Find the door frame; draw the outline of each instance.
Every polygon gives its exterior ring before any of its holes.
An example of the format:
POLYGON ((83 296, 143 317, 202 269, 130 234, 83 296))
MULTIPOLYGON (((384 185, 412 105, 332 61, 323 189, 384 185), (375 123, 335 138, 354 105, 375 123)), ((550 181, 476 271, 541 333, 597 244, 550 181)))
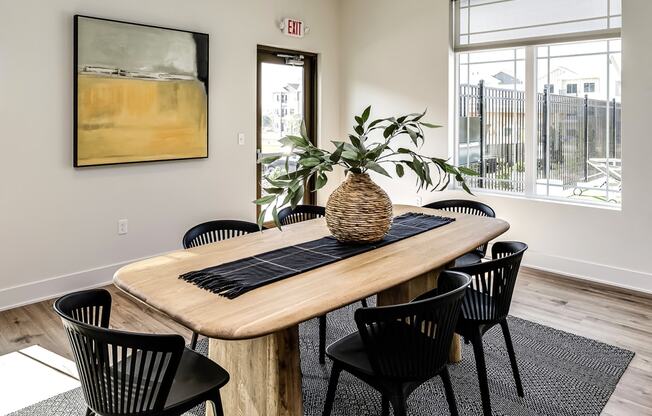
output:
MULTIPOLYGON (((317 146, 317 106, 318 80, 317 73, 318 55, 314 53, 273 47, 258 44, 257 49, 256 105, 256 198, 260 198, 261 190, 262 171, 261 166, 258 162, 258 152, 262 146, 262 112, 261 89, 261 69, 262 63, 286 64, 285 59, 276 55, 280 54, 299 55, 304 56, 304 79, 304 117, 307 133, 312 144, 317 146)), ((303 200, 305 204, 314 204, 316 200, 314 178, 312 178, 305 189, 303 200)), ((260 213, 261 207, 256 205, 256 218, 260 213)))

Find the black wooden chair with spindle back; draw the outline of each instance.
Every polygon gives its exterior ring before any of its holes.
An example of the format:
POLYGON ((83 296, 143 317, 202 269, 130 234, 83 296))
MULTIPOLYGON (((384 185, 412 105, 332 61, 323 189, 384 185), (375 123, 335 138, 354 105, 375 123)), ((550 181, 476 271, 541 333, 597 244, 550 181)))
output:
POLYGON ((191 248, 224 240, 259 231, 260 230, 257 224, 245 221, 235 220, 215 220, 196 225, 186 232, 183 238, 183 247, 186 249, 191 248))
MULTIPOLYGON (((318 218, 325 217, 325 207, 314 205, 298 205, 293 209, 290 207, 283 208, 278 215, 280 224, 284 226, 310 220, 318 218)), ((327 315, 323 315, 318 317, 319 323, 319 362, 325 365, 326 347, 327 315)), ((362 298, 361 303, 363 307, 368 307, 366 299, 362 298)))
POLYGON ((298 205, 293 209, 292 207, 288 207, 281 209, 278 214, 279 222, 283 225, 288 225, 318 218, 325 217, 325 207, 316 205, 298 205))
POLYGON ((54 309, 61 318, 69 340, 77 366, 82 389, 87 405, 86 415, 115 416, 177 416, 204 402, 211 402, 216 415, 223 415, 219 389, 228 382, 229 376, 227 372, 211 360, 185 347, 184 338, 178 335, 154 335, 133 333, 109 329, 111 306, 111 295, 104 289, 95 289, 66 295, 55 302, 54 309))
MULTIPOLYGON (((477 201, 467 200, 443 200, 424 205, 424 208, 428 208, 473 215, 495 218, 496 216, 495 212, 492 208, 485 204, 477 201)), ((488 242, 466 254, 455 259, 455 267, 459 267, 477 263, 479 263, 486 255, 488 244, 488 242)))
POLYGON ((382 415, 388 416, 390 402, 396 416, 404 416, 408 413, 406 405, 408 397, 415 389, 435 376, 440 376, 443 382, 446 397, 451 415, 458 415, 453 389, 447 365, 453 335, 460 312, 460 306, 471 278, 464 273, 445 271, 438 277, 438 288, 426 293, 409 303, 382 307, 363 308, 356 310, 355 315, 358 331, 341 339, 328 347, 327 353, 333 362, 323 416, 329 416, 332 408, 339 376, 345 370, 382 393, 382 415))
POLYGON ((492 414, 482 339, 483 335, 490 329, 496 325, 500 325, 503 333, 510 361, 518 395, 523 398, 524 394, 507 320, 513 293, 522 258, 528 246, 521 242, 496 242, 492 247, 492 260, 472 265, 450 269, 471 275, 472 280, 462 303, 462 313, 457 325, 456 332, 463 336, 466 342, 472 342, 478 375, 484 415, 488 416, 492 414))
MULTIPOLYGON (((185 249, 196 247, 207 244, 209 244, 243 235, 260 231, 259 226, 254 223, 238 220, 214 220, 197 225, 193 227, 185 233, 182 242, 185 249)), ((198 334, 193 330, 190 348, 195 349, 198 339, 198 334)))

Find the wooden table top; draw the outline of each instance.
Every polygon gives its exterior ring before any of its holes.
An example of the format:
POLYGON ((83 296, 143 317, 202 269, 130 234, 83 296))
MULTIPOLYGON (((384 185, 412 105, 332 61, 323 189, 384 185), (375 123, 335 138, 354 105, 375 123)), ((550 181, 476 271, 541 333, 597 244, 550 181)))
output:
POLYGON ((114 284, 122 290, 198 333, 213 338, 237 340, 263 336, 294 325, 385 290, 442 266, 509 230, 509 224, 503 220, 434 210, 397 204, 394 208, 395 216, 407 212, 420 212, 455 217, 456 221, 441 227, 356 256, 340 261, 258 288, 231 300, 200 288, 178 278, 181 273, 201 269, 330 235, 323 218, 286 226, 282 230, 272 229, 186 250, 179 250, 124 266, 115 273, 114 284))

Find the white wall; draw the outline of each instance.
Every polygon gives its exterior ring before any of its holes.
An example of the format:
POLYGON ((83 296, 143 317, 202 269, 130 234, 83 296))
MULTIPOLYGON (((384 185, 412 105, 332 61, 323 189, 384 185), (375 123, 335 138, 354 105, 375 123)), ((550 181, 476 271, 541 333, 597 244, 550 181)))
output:
MULTIPOLYGON (((649 254, 652 250, 652 194, 649 183, 652 142, 649 137, 649 102, 652 90, 652 78, 648 75, 652 64, 652 51, 649 47, 652 31, 649 20, 652 15, 652 3, 648 0, 625 0, 623 7, 623 166, 624 183, 622 211, 496 196, 483 196, 479 198, 495 208, 499 216, 509 221, 512 227, 504 239, 517 239, 527 242, 530 248, 525 260, 528 265, 645 291, 652 292, 652 265, 649 254)), ((341 98, 342 133, 349 129, 351 116, 370 102, 384 117, 399 112, 411 112, 427 106, 433 122, 446 123, 448 127, 428 135, 429 142, 423 152, 442 156, 450 152, 447 138, 450 133, 449 91, 452 76, 449 65, 449 1, 426 1, 358 0, 341 2, 342 52, 342 83, 341 98)), ((388 191, 395 202, 413 203, 416 197, 412 180, 390 181, 378 178, 378 182, 388 191)), ((468 197, 459 192, 424 195, 424 202, 458 196, 468 197)))
POLYGON ((256 44, 263 44, 320 53, 320 82, 319 131, 321 137, 333 137, 339 133, 339 101, 338 2, 321 0, 197 0, 189 1, 167 0, 47 0, 0 0, 0 136, 2 143, 0 180, 0 308, 108 281, 117 265, 135 259, 179 248, 181 236, 191 225, 213 218, 254 219, 255 175, 256 44), (205 160, 169 162, 80 169, 72 169, 72 16, 76 13, 210 33, 209 141, 210 157, 205 160), (288 16, 304 19, 312 31, 303 39, 287 38, 279 32, 276 21, 288 16), (129 219, 129 235, 117 236, 117 221, 120 217, 129 219), (237 132, 246 133, 246 146, 237 145, 237 132))

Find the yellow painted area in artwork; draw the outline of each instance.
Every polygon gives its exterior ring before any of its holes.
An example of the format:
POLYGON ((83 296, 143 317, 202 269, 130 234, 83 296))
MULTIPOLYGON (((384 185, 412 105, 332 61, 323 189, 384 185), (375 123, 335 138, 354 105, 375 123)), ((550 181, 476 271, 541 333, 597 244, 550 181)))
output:
POLYGON ((148 80, 96 75, 78 74, 78 166, 116 163, 200 157, 207 157, 207 99, 203 84, 197 80, 148 80))

